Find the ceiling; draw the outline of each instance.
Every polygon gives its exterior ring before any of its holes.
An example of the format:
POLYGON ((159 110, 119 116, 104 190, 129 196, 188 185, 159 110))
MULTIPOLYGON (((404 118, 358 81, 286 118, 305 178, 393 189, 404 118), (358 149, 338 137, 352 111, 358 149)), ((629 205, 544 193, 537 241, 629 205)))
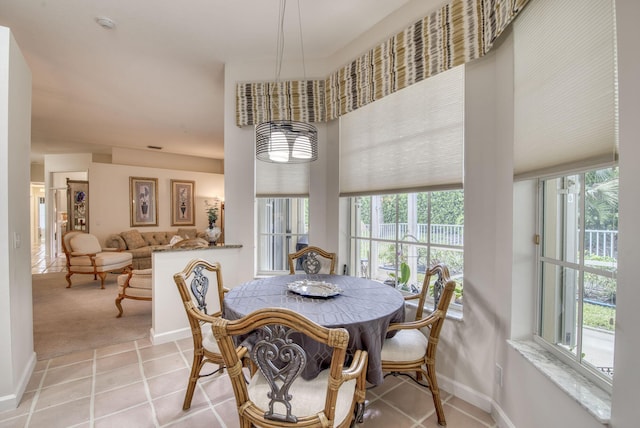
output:
MULTIPOLYGON (((224 63, 250 60, 275 61, 279 0, 0 0, 0 25, 10 28, 32 72, 33 88, 32 111, 32 162, 42 162, 43 154, 85 153, 110 154, 112 147, 145 149, 149 146, 160 146, 165 153, 185 154, 218 159, 223 159, 223 93, 224 63), (96 22, 96 17, 107 17, 115 21, 115 29, 105 29, 96 22)), ((411 0, 300 0, 305 60, 320 61, 334 54, 411 0)), ((291 0, 287 5, 285 21, 285 58, 300 57, 297 1, 291 0)))

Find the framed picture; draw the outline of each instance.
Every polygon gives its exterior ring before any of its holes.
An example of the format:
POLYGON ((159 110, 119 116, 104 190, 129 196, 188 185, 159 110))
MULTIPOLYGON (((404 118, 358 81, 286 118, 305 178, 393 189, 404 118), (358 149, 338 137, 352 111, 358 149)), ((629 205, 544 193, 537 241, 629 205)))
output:
POLYGON ((157 178, 130 177, 130 223, 131 227, 138 226, 158 226, 157 178))
POLYGON ((194 197, 195 191, 195 181, 171 180, 171 226, 195 226, 195 215, 194 211, 195 207, 194 197))

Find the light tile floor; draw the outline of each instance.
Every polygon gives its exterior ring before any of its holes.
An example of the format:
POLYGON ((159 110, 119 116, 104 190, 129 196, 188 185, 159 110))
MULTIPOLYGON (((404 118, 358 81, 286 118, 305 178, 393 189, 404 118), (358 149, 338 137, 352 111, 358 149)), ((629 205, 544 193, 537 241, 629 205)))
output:
MULTIPOLYGON (((119 428, 140 427, 224 427, 231 428, 239 426, 231 384, 226 374, 217 374, 199 381, 190 410, 182 411, 182 405, 193 354, 191 338, 153 346, 148 338, 98 349, 70 354, 38 362, 18 408, 0 413, 0 427, 48 428, 67 427, 92 428, 115 427, 119 428)), ((363 428, 399 428, 438 427, 430 392, 404 377, 388 376, 382 385, 368 389, 363 428)), ((478 428, 497 427, 489 414, 443 391, 443 401, 448 428, 478 428)), ((32 266, 33 273, 59 272, 65 269, 64 257, 48 262, 39 248, 34 248, 32 266)))
POLYGON ((32 274, 37 274, 55 272, 62 272, 66 270, 66 260, 64 254, 56 258, 47 258, 46 255, 44 244, 39 245, 33 245, 32 248, 31 262, 32 268, 32 274))
MULTIPOLYGON (((0 413, 0 427, 120 427, 238 427, 234 396, 227 374, 217 374, 199 381, 190 410, 183 412, 182 407, 192 356, 192 343, 191 338, 153 346, 148 339, 114 345, 94 350, 70 354, 52 359, 39 361, 18 409, 0 413)), ((430 393, 406 378, 388 376, 383 385, 367 390, 367 403, 363 426, 374 428, 436 427, 437 423, 430 393)), ((496 427, 489 414, 453 396, 443 393, 445 413, 449 428, 479 428, 496 427)))

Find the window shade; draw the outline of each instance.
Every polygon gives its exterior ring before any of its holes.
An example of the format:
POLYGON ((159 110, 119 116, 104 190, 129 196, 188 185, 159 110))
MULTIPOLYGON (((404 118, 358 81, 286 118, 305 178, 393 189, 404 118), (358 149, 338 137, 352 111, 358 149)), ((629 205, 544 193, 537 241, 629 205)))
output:
POLYGON ((256 181, 255 185, 256 191, 256 197, 308 197, 309 189, 310 163, 294 164, 285 164, 264 162, 256 159, 256 181))
POLYGON ((514 175, 520 179, 611 164, 617 157, 617 120, 614 11, 612 1, 592 0, 537 0, 529 3, 514 22, 514 175))
POLYGON ((464 64, 410 86, 340 117, 340 192, 341 196, 419 191, 458 188, 462 187, 463 167, 464 64))

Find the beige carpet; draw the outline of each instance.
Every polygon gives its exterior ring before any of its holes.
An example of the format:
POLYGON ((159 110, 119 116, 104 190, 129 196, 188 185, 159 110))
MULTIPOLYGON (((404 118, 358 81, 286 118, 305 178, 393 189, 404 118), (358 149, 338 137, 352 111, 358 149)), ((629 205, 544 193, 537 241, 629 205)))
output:
POLYGON ((33 291, 34 345, 38 360, 43 360, 74 352, 92 349, 148 337, 151 324, 152 302, 124 299, 122 303, 124 313, 121 318, 116 318, 118 311, 114 303, 117 295, 117 275, 110 273, 105 281, 105 289, 100 289, 100 280, 93 281, 93 275, 72 275, 72 288, 66 289, 65 273, 49 273, 32 275, 33 291))

